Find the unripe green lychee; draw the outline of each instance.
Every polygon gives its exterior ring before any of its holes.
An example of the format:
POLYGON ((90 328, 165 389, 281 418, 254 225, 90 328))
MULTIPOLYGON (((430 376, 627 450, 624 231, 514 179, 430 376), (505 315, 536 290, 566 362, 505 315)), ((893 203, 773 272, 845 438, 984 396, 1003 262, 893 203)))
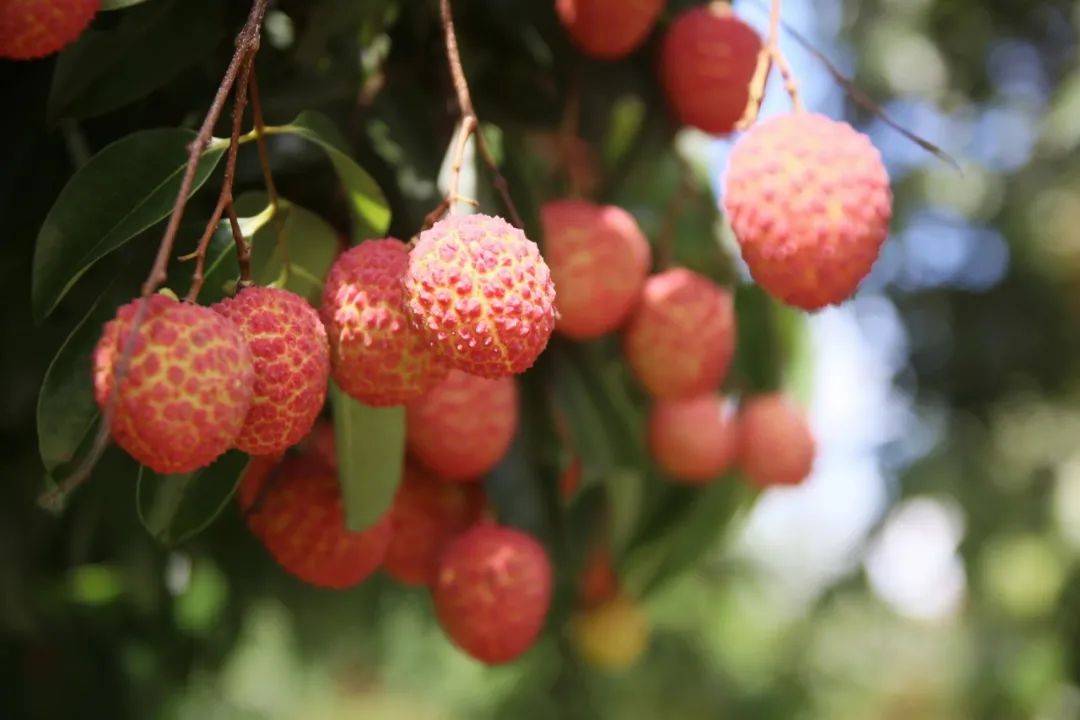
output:
POLYGON ((879 154, 868 138, 848 125, 816 114, 796 113, 772 118, 754 127, 735 144, 727 170, 723 202, 743 256, 755 280, 769 293, 789 304, 809 311, 847 300, 871 269, 886 238, 892 212, 892 197, 887 173, 879 154))
POLYGON ((482 215, 450 215, 422 233, 411 253, 404 283, 407 307, 414 323, 430 344, 454 368, 483 377, 498 378, 528 370, 546 346, 555 322, 555 290, 549 270, 535 245, 519 230, 500 218, 482 215))
POLYGON ((714 5, 693 7, 682 12, 669 26, 661 50, 660 77, 670 104, 677 118, 683 123, 713 134, 730 134, 746 110, 749 100, 749 86, 754 74, 762 42, 754 30, 734 15, 729 7, 714 5))
POLYGON ((543 626, 550 604, 552 585, 552 568, 545 549, 531 536, 516 529, 483 523, 459 536, 445 549, 440 560, 433 596, 436 615, 444 630, 455 644, 476 659, 488 664, 498 664, 512 661, 533 646, 543 626))
POLYGON ((366 241, 346 251, 333 264, 324 286, 321 313, 329 336, 333 377, 342 390, 361 402, 373 406, 399 405, 419 396, 446 375, 445 365, 428 346, 427 341, 409 321, 405 311, 401 282, 409 263, 409 254, 406 246, 395 238, 366 241))
POLYGON ((40 58, 54 53, 76 40, 86 29, 100 8, 100 0, 4 0, 0 5, 0 58, 23 60, 40 58))
POLYGON ((110 430, 115 442, 142 464, 161 474, 185 473, 206 466, 235 444, 252 401, 254 374, 248 347, 236 325, 207 307, 179 302, 163 294, 136 300, 120 307, 114 320, 107 322, 93 355, 93 378, 96 402, 104 412, 113 393, 115 366, 123 356, 140 303, 146 303, 142 321, 135 336, 128 370, 116 394, 110 430))
POLYGON ((808 477, 812 469, 815 455, 815 443, 805 413, 788 398, 780 394, 770 394, 755 397, 747 401, 740 410, 739 421, 740 442, 739 461, 744 474, 759 487, 800 484, 808 477))
POLYGON ((248 345, 254 369, 254 393, 245 423, 235 444, 238 449, 251 455, 268 455, 279 454, 302 439, 310 430, 324 403, 330 367, 326 333, 318 314, 303 298, 286 290, 264 287, 249 287, 213 306, 214 310, 231 321, 240 331, 248 345))
POLYGON ((450 372, 445 380, 423 396, 407 405, 407 446, 414 458, 442 479, 450 481, 477 481, 500 461, 508 449, 518 426, 519 402, 515 381, 508 377, 491 380, 455 370, 450 372))
POLYGON ((444 483, 413 466, 407 464, 391 510, 392 536, 383 567, 390 576, 404 584, 416 586, 429 586, 434 584, 439 557, 448 543, 479 520, 484 507, 484 494, 480 485, 444 483))
POLYGON ((677 399, 690 397, 715 390, 724 380, 734 352, 736 336, 736 322, 732 295, 703 276, 683 268, 674 268, 648 278, 643 289, 641 300, 625 331, 624 348, 629 365, 649 393, 660 399, 677 399))
POLYGON ((664 0, 555 0, 556 11, 560 20, 578 47, 586 54, 599 59, 616 60, 626 56, 639 47, 646 39, 664 6, 664 0))
POLYGON ((303 455, 288 456, 268 473, 246 472, 237 496, 250 529, 284 569, 307 583, 328 588, 347 588, 359 583, 371 575, 383 562, 391 537, 389 513, 363 532, 350 532, 345 525, 341 494, 336 472, 318 459, 303 455))
POLYGON ((675 481, 693 485, 705 484, 715 479, 733 464, 738 453, 739 441, 738 423, 731 402, 711 392, 681 400, 658 401, 651 409, 648 424, 648 435, 650 451, 658 466, 675 481))
POLYGON ((627 670, 637 662, 647 649, 651 633, 651 623, 638 602, 624 592, 597 606, 577 613, 571 621, 572 636, 579 653, 590 664, 602 670, 617 672, 627 670))
POLYGON ((581 340, 595 338, 618 328, 627 318, 637 301, 651 263, 650 246, 633 217, 623 209, 613 206, 601 206, 578 200, 560 200, 545 204, 541 209, 545 256, 558 292, 556 329, 568 337, 581 340))

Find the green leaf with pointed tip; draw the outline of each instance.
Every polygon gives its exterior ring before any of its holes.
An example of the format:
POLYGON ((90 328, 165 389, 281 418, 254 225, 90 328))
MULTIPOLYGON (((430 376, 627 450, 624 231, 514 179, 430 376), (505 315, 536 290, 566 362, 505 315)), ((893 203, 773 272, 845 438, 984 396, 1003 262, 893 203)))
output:
POLYGON ((220 515, 234 495, 249 461, 248 455, 234 450, 221 456, 209 466, 192 473, 161 476, 144 467, 140 466, 136 492, 136 508, 139 519, 150 534, 161 543, 170 546, 186 542, 204 530, 220 515))
MULTIPOLYGON (((118 140, 105 148, 79 169, 60 193, 38 234, 33 264, 32 295, 33 315, 38 322, 47 317, 77 280, 96 262, 170 214, 179 190, 188 155, 187 145, 196 138, 190 130, 169 128, 141 131, 118 140)), ((214 141, 201 157, 192 189, 193 193, 207 180, 225 151, 227 143, 214 141)))
POLYGON ((374 408, 358 402, 331 381, 330 394, 333 411, 337 458, 347 527, 354 532, 363 531, 377 522, 390 508, 402 476, 405 452, 405 407, 374 408))
POLYGON ((382 190, 370 175, 353 160, 348 145, 331 120, 322 114, 311 111, 304 111, 292 122, 283 126, 273 126, 266 129, 270 134, 293 134, 316 144, 326 152, 343 185, 356 221, 358 237, 377 237, 385 235, 390 223, 390 209, 382 190))

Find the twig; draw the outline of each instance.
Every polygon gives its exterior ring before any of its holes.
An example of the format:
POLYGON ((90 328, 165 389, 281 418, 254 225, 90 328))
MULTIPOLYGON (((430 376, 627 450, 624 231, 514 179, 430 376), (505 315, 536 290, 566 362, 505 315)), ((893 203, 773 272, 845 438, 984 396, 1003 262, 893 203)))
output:
POLYGON ((271 204, 276 212, 279 197, 270 166, 268 149, 265 137, 266 129, 257 79, 256 67, 252 66, 249 82, 249 91, 253 114, 254 126, 254 132, 265 185, 271 204))
POLYGON ((742 117, 736 125, 737 129, 743 130, 751 126, 756 120, 763 102, 768 78, 774 63, 779 70, 795 111, 803 110, 797 82, 789 64, 779 45, 782 0, 771 0, 769 36, 760 50, 754 74, 751 81, 747 106, 742 117))
POLYGON ((213 100, 195 138, 188 147, 188 160, 171 215, 150 272, 142 286, 140 300, 130 328, 125 336, 121 353, 114 367, 112 390, 105 406, 97 433, 86 456, 65 480, 41 495, 38 501, 41 506, 57 512, 62 506, 66 497, 87 479, 108 445, 111 424, 119 397, 119 389, 127 373, 137 342, 138 334, 147 312, 148 299, 166 281, 168 264, 202 155, 211 142, 213 130, 243 67, 258 52, 262 22, 270 0, 254 0, 246 22, 236 38, 236 48, 213 100))

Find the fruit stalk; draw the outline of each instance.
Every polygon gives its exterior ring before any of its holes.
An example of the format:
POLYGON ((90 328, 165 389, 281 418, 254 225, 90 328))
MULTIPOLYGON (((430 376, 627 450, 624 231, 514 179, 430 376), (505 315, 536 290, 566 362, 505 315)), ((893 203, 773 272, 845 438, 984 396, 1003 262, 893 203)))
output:
POLYGON ((737 124, 737 129, 744 130, 753 124, 756 120, 764 98, 767 80, 774 63, 780 72, 795 111, 802 111, 802 104, 796 79, 786 57, 779 48, 779 35, 781 19, 782 0, 771 0, 769 37, 760 51, 754 75, 751 82, 749 102, 743 116, 737 124))

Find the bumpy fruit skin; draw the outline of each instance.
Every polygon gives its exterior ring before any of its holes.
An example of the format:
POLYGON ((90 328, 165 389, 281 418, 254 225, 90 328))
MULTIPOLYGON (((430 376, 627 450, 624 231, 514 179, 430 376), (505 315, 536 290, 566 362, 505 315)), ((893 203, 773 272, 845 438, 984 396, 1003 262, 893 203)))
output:
POLYGON ((584 53, 597 59, 616 60, 627 56, 643 43, 651 30, 664 6, 664 0, 556 0, 555 6, 558 17, 574 41, 584 53))
POLYGON ((740 464, 745 475, 755 484, 761 487, 800 484, 808 477, 812 469, 815 455, 815 443, 805 413, 784 395, 771 394, 752 398, 743 405, 739 416, 740 436, 740 464))
POLYGON ((394 238, 365 241, 342 254, 332 266, 324 286, 321 312, 329 338, 334 379, 344 391, 356 399, 371 406, 399 405, 419 396, 445 376, 446 367, 429 348, 426 339, 411 325, 405 311, 401 281, 409 264, 409 252, 403 243, 394 238))
POLYGON ((647 649, 651 632, 649 619, 638 603, 632 598, 623 593, 598 606, 578 614, 572 619, 572 635, 579 652, 588 663, 601 669, 615 672, 627 670, 637 662, 647 649))
POLYGON ((121 358, 141 301, 147 304, 136 338, 128 370, 119 388, 110 430, 116 443, 142 464, 161 474, 185 473, 206 466, 235 444, 252 401, 254 374, 248 347, 236 326, 209 308, 180 302, 161 294, 137 300, 120 307, 115 318, 107 323, 93 354, 93 378, 96 402, 104 412, 114 387, 114 366, 121 358))
POLYGON ((446 379, 422 397, 406 406, 408 449, 419 462, 445 481, 475 481, 494 467, 506 453, 517 429, 519 412, 519 396, 514 379, 506 377, 494 380, 479 377, 455 370, 450 372, 446 379))
POLYGON ((650 451, 658 466, 674 480, 693 485, 703 485, 709 483, 733 464, 738 454, 739 442, 738 424, 731 403, 712 392, 682 400, 659 401, 652 406, 648 423, 648 436, 650 451))
POLYGON ((53 54, 74 41, 85 31, 100 7, 100 0, 6 0, 0 3, 0 57, 18 60, 34 59, 53 54))
POLYGON ((671 24, 664 39, 661 51, 660 78, 674 113, 681 122, 712 134, 731 133, 748 105, 750 85, 762 45, 761 40, 754 30, 732 14, 730 8, 720 9, 711 6, 691 8, 680 14, 671 24))
POLYGON ((348 531, 345 526, 341 495, 335 471, 316 458, 298 455, 288 457, 267 473, 246 473, 237 496, 250 529, 285 570, 306 582, 316 586, 339 589, 354 586, 370 576, 383 562, 391 537, 389 513, 367 530, 357 533, 348 531))
POLYGON ((703 276, 682 268, 675 268, 648 278, 643 289, 641 300, 625 332, 624 347, 628 362, 635 374, 650 394, 659 399, 677 399, 690 397, 715 390, 724 380, 734 352, 736 336, 736 322, 732 295, 703 276))
POLYGON ((442 627, 455 644, 476 659, 491 665, 512 661, 533 646, 541 630, 550 604, 552 584, 552 570, 546 551, 534 538, 517 530, 492 524, 481 524, 455 539, 445 550, 440 561, 433 597, 436 614, 442 627))
POLYGON ((725 182, 724 206, 752 276, 764 289, 786 303, 809 311, 847 300, 871 269, 887 236, 892 212, 892 197, 887 172, 879 154, 868 138, 848 125, 816 114, 797 113, 772 118, 754 127, 738 141, 731 154, 725 182))
POLYGON ((651 263, 650 246, 633 217, 623 209, 613 206, 601 206, 579 200, 563 200, 546 203, 540 210, 544 236, 544 253, 558 292, 556 329, 568 337, 579 340, 596 338, 620 327, 636 304, 651 263))
POLYGON ((481 377, 498 378, 528 370, 548 343, 555 321, 555 289, 549 269, 536 247, 524 234, 501 218, 482 215, 449 216, 421 234, 411 253, 405 283, 408 310, 416 327, 422 332, 431 346, 455 368, 481 377))
POLYGON ((264 287, 251 287, 213 306, 214 310, 232 322, 240 331, 248 345, 254 369, 254 393, 245 423, 235 444, 238 449, 251 455, 268 455, 279 454, 302 439, 311 429, 324 403, 330 366, 326 333, 318 314, 303 298, 289 291, 264 287))
POLYGON ((382 567, 392 577, 403 584, 415 586, 430 586, 434 584, 440 555, 450 541, 480 520, 485 500, 481 486, 444 483, 412 466, 406 466, 402 482, 397 492, 391 512, 392 538, 382 567))

